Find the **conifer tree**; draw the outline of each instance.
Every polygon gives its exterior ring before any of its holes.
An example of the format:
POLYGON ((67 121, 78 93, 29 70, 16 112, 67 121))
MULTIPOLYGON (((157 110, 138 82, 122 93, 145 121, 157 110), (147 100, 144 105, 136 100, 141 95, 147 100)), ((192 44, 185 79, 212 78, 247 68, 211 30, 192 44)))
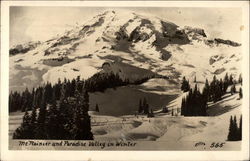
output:
POLYGON ((152 112, 150 112, 152 117, 154 117, 154 113, 152 108, 151 111, 152 112))
POLYGON ((44 99, 44 103, 46 103, 44 104, 51 103, 51 100, 53 91, 51 90, 53 90, 51 85, 52 84, 47 82, 45 86, 43 91, 44 93, 43 92, 44 97, 43 95, 44 99))
POLYGON ((206 82, 202 92, 202 94, 206 102, 210 99, 209 98, 210 92, 209 94, 210 87, 207 79, 206 78, 206 82))
POLYGON ((63 127, 60 121, 59 114, 60 116, 60 111, 58 109, 56 99, 56 91, 53 91, 52 98, 52 104, 49 110, 48 109, 47 118, 48 122, 47 126, 48 136, 49 139, 63 139, 63 137, 62 137, 60 132, 62 131, 63 127))
POLYGON ((186 113, 186 111, 185 106, 186 108, 185 103, 185 98, 182 98, 181 109, 181 115, 185 115, 186 113))
POLYGON ((45 96, 45 90, 43 93, 41 104, 39 108, 39 113, 37 121, 37 126, 35 136, 36 139, 45 139, 47 138, 46 127, 46 114, 47 110, 46 112, 47 105, 45 101, 46 101, 45 96))
POLYGON ((240 74, 238 80, 238 84, 239 82, 242 86, 242 75, 240 74))
POLYGON ((58 122, 60 123, 60 128, 59 126, 58 131, 59 139, 63 139, 70 140, 72 139, 71 131, 73 127, 73 114, 74 112, 71 106, 67 97, 66 90, 66 83, 63 83, 62 85, 61 92, 61 96, 59 102, 59 114, 58 118, 59 118, 58 122))
POLYGON ((138 113, 142 113, 143 111, 143 107, 141 99, 139 101, 138 113))
POLYGON ((238 132, 238 140, 242 140, 242 114, 240 117, 240 120, 238 132))
POLYGON ((234 116, 233 125, 233 141, 236 141, 237 139, 238 128, 237 123, 236 115, 234 116))
POLYGON ((22 108, 22 112, 23 112, 27 109, 28 110, 30 110, 32 106, 32 100, 29 98, 31 98, 31 94, 28 89, 27 87, 24 92, 22 94, 22 105, 21 103, 22 108))
POLYGON ((232 96, 235 92, 236 94, 236 88, 234 83, 231 87, 231 90, 230 91, 232 96))
POLYGON ((240 86, 239 93, 239 98, 241 99, 243 96, 242 92, 242 88, 240 86))
POLYGON ((234 83, 232 74, 230 74, 229 81, 229 85, 232 85, 234 83))
POLYGON ((95 111, 98 112, 99 112, 99 107, 97 103, 96 106, 95 111))
POLYGON ((148 114, 149 112, 149 104, 147 102, 144 108, 144 114, 148 114))
POLYGON ((224 78, 224 85, 223 88, 224 86, 223 90, 225 94, 226 92, 226 91, 229 85, 229 79, 228 74, 227 72, 224 78))
POLYGON ((24 115, 23 117, 23 121, 20 127, 16 129, 13 135, 13 139, 29 139, 33 136, 31 136, 33 132, 31 130, 30 125, 31 119, 30 115, 29 115, 27 110, 26 110, 24 115))
POLYGON ((69 96, 72 97, 74 96, 74 93, 76 89, 76 81, 77 80, 73 79, 72 80, 70 83, 70 92, 69 96))
POLYGON ((233 130, 234 126, 233 128, 234 121, 233 123, 233 117, 231 116, 230 118, 229 131, 227 139, 228 141, 232 141, 234 136, 234 128, 233 130))
POLYGON ((181 89, 183 92, 187 92, 190 88, 190 87, 189 83, 186 79, 184 75, 182 82, 181 89))
POLYGON ((30 135, 30 139, 35 139, 35 133, 37 126, 37 114, 36 109, 34 106, 30 117, 30 132, 31 130, 30 135))
POLYGON ((74 134, 74 139, 79 140, 93 140, 93 135, 91 131, 91 127, 90 116, 88 115, 89 105, 89 96, 87 91, 83 88, 83 89, 82 93, 76 91, 76 112, 74 118, 74 130, 73 128, 74 134))
POLYGON ((25 139, 25 135, 27 137, 29 133, 26 131, 28 131, 28 127, 27 129, 29 122, 29 115, 27 111, 25 111, 25 113, 23 117, 23 121, 20 127, 16 129, 13 135, 13 139, 25 139))

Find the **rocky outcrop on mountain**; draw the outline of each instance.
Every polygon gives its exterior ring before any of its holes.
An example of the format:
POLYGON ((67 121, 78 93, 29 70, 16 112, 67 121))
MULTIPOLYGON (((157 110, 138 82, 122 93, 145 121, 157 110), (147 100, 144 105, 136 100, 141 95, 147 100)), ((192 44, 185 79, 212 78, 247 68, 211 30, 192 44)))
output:
POLYGON ((79 38, 77 37, 71 38, 67 36, 63 36, 57 40, 51 47, 52 48, 62 45, 66 45, 72 42, 73 41, 79 40, 79 38))
POLYGON ((238 46, 242 45, 238 43, 230 40, 224 40, 219 38, 215 38, 214 41, 215 43, 220 44, 224 44, 237 47, 238 46))
POLYGON ((15 46, 9 50, 9 54, 12 56, 12 55, 21 54, 27 53, 29 51, 35 49, 40 43, 41 45, 40 41, 36 42, 30 42, 26 44, 20 44, 15 46))
POLYGON ((175 35, 177 30, 177 28, 178 26, 173 23, 162 21, 161 22, 162 28, 162 32, 165 37, 171 37, 175 35))
POLYGON ((207 37, 205 33, 204 29, 191 27, 189 26, 185 26, 184 29, 185 33, 188 34, 193 34, 194 35, 195 34, 200 35, 204 37, 207 37))
POLYGON ((215 55, 216 56, 212 56, 209 60, 209 64, 211 65, 215 63, 217 61, 219 61, 224 58, 223 56, 215 55))

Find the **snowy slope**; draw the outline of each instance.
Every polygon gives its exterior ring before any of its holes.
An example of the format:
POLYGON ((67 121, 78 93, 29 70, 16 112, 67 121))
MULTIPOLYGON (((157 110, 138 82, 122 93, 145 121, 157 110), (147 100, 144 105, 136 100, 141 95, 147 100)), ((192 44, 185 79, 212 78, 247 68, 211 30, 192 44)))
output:
MULTIPOLYGON (((156 113, 154 118, 147 118, 146 116, 140 115, 136 116, 132 115, 126 115, 119 117, 110 116, 106 115, 100 115, 99 113, 90 111, 92 131, 96 140, 114 141, 115 140, 129 140, 168 141, 180 142, 189 141, 226 141, 228 133, 229 124, 229 120, 231 115, 236 115, 239 123, 239 119, 241 114, 241 109, 242 101, 238 99, 238 94, 231 95, 229 94, 224 97, 228 97, 219 102, 210 104, 208 114, 209 112, 210 117, 190 117, 174 116, 170 116, 170 114, 164 114, 156 113), (214 108, 221 112, 214 112, 214 108)), ((9 134, 11 137, 14 131, 21 124, 23 113, 17 112, 10 115, 10 129, 9 134)))
POLYGON ((87 21, 56 37, 44 42, 24 44, 12 47, 10 59, 10 90, 23 90, 26 86, 30 88, 48 81, 54 83, 60 78, 72 79, 78 75, 86 79, 102 69, 102 63, 107 62, 121 61, 133 66, 143 68, 148 70, 168 77, 172 80, 179 81, 182 76, 189 78, 196 76, 198 81, 204 81, 206 78, 211 79, 214 74, 220 77, 224 76, 226 72, 231 73, 236 77, 241 73, 241 46, 230 41, 223 41, 207 40, 204 30, 190 27, 180 27, 175 24, 150 15, 142 15, 122 10, 110 10, 95 16, 91 20, 87 21))

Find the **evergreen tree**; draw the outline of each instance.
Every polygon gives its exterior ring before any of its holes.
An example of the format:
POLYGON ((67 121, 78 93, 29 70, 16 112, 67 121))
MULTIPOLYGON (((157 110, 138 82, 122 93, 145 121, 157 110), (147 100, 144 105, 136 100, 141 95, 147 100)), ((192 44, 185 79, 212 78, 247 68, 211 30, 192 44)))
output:
POLYGON ((229 85, 231 85, 235 82, 234 81, 232 74, 230 74, 229 83, 229 85))
POLYGON ((74 139, 79 140, 93 140, 93 135, 91 131, 90 118, 89 114, 88 116, 89 102, 89 96, 87 91, 85 90, 84 89, 81 95, 79 91, 79 93, 76 97, 77 102, 76 107, 76 114, 74 122, 74 139))
POLYGON ((54 100, 59 100, 60 98, 61 91, 62 85, 61 81, 59 78, 58 81, 53 87, 54 93, 55 93, 55 97, 56 99, 54 100))
POLYGON ((236 88, 234 83, 231 87, 231 90, 230 91, 232 96, 235 92, 236 94, 236 88))
POLYGON ((240 120, 238 132, 238 140, 242 140, 242 116, 241 114, 240 120))
POLYGON ((238 80, 238 84, 239 82, 242 86, 242 75, 240 74, 238 80))
POLYGON ((73 128, 73 114, 74 112, 71 106, 67 97, 66 90, 66 83, 63 83, 62 85, 61 92, 61 96, 59 102, 59 113, 58 120, 60 127, 58 128, 58 132, 59 138, 57 139, 62 139, 71 140, 72 138, 71 131, 73 128))
POLYGON ((36 108, 33 107, 33 108, 30 118, 30 132, 31 130, 30 134, 30 138, 28 139, 35 139, 35 133, 37 126, 37 115, 36 108))
POLYGON ((98 112, 99 112, 99 107, 97 103, 96 106, 95 111, 98 112))
POLYGON ((144 108, 144 114, 148 114, 149 112, 149 104, 147 103, 144 108))
POLYGON ((210 90, 209 94, 210 92, 210 97, 211 99, 209 100, 216 102, 216 98, 217 100, 216 95, 217 90, 216 87, 216 83, 217 81, 216 76, 214 76, 212 82, 210 84, 210 90))
POLYGON ((187 92, 190 88, 190 87, 189 83, 186 79, 184 75, 182 82, 181 89, 183 92, 187 92))
POLYGON ((181 115, 185 115, 186 113, 186 108, 185 110, 186 105, 184 104, 186 104, 185 100, 186 102, 185 98, 182 98, 181 109, 181 115))
POLYGON ((234 124, 233 121, 233 117, 231 116, 230 118, 229 131, 227 139, 228 141, 232 141, 234 136, 234 130, 233 127, 234 129, 233 124, 234 124))
POLYGON ((45 104, 50 103, 51 105, 51 100, 53 91, 51 83, 48 83, 48 81, 44 88, 43 92, 45 93, 43 93, 44 97, 43 95, 44 99, 44 102, 45 104))
POLYGON ((210 88, 208 80, 206 78, 206 82, 202 92, 202 94, 206 102, 209 100, 210 93, 209 92, 210 88))
POLYGON ((242 88, 240 86, 239 93, 239 98, 241 99, 243 97, 242 88))
POLYGON ((143 107, 141 99, 140 98, 139 103, 138 113, 142 113, 143 111, 143 107))
POLYGON ((23 117, 23 121, 20 127, 16 129, 13 135, 13 139, 30 139, 30 138, 32 134, 31 127, 30 129, 30 124, 31 118, 26 109, 24 116, 23 117))
POLYGON ((46 101, 45 90, 43 93, 42 100, 41 104, 39 108, 39 113, 37 121, 37 126, 35 134, 35 138, 38 139, 47 139, 46 126, 46 111, 47 113, 46 109, 47 105, 45 101, 46 101))
POLYGON ((152 112, 150 112, 152 117, 154 117, 154 113, 152 108, 151 111, 152 112))
POLYGON ((36 99, 35 94, 35 89, 33 87, 31 95, 31 105, 33 109, 35 107, 36 109, 36 103, 35 105, 36 100, 34 99, 36 99))
POLYGON ((31 94, 28 89, 27 87, 24 92, 22 94, 22 104, 21 102, 22 111, 23 113, 26 109, 29 110, 32 108, 32 100, 29 98, 31 98, 31 94))
MULTIPOLYGON (((76 81, 77 80, 73 79, 72 80, 70 83, 70 92, 69 96, 72 97, 73 97, 76 89, 76 81)), ((78 83, 79 83, 79 82, 78 81, 78 83)))
POLYGON ((56 91, 54 91, 52 97, 52 104, 48 112, 47 117, 48 121, 46 122, 48 122, 47 129, 48 133, 47 131, 48 137, 50 139, 63 139, 62 134, 60 133, 62 130, 63 126, 61 124, 59 116, 60 115, 60 111, 58 109, 56 99, 57 95, 56 97, 56 91))
POLYGON ((227 72, 224 78, 224 87, 223 85, 224 89, 223 87, 223 92, 226 93, 226 91, 229 85, 229 79, 228 74, 227 72))
POLYGON ((234 116, 233 125, 233 140, 231 141, 236 141, 237 139, 238 129, 237 122, 236 115, 234 116))

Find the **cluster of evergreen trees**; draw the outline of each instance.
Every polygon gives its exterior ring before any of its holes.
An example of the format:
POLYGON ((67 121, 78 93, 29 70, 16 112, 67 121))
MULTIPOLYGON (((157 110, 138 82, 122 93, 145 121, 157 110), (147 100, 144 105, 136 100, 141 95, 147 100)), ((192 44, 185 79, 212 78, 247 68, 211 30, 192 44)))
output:
POLYGON ((154 117, 154 114, 153 109, 149 109, 149 103, 148 105, 147 101, 145 97, 144 98, 139 100, 139 104, 138 111, 139 114, 146 114, 148 118, 149 117, 154 117))
POLYGON ((147 102, 146 98, 141 99, 139 100, 139 104, 138 113, 148 114, 149 112, 149 104, 147 102))
MULTIPOLYGON (((222 79, 218 80, 215 75, 211 83, 209 83, 207 79, 206 81, 202 93, 201 93, 197 87, 197 83, 195 86, 194 90, 190 88, 189 82, 183 76, 183 79, 181 89, 184 93, 188 91, 188 96, 182 99, 181 110, 181 115, 188 116, 205 116, 207 115, 206 111, 207 107, 207 102, 210 101, 216 102, 222 99, 222 96, 226 93, 227 89, 232 84, 231 91, 232 94, 236 92, 235 84, 237 83, 236 79, 235 81, 232 75, 228 76, 228 74, 226 74, 223 81, 222 79)), ((242 84, 242 79, 240 74, 238 82, 242 84)), ((242 91, 240 88, 240 98, 242 98, 242 91)))
POLYGON ((23 92, 11 92, 9 96, 9 112, 12 112, 20 110, 23 112, 26 110, 31 110, 35 108, 41 107, 43 103, 47 104, 52 104, 53 100, 53 99, 58 100, 60 99, 62 91, 61 92, 63 85, 64 87, 64 93, 65 97, 73 97, 75 94, 76 88, 76 84, 78 81, 78 90, 82 92, 84 81, 80 81, 80 77, 77 77, 77 79, 73 79, 72 81, 64 79, 64 83, 59 79, 57 83, 56 83, 52 87, 51 83, 47 83, 43 86, 41 86, 37 88, 33 88, 31 92, 27 89, 23 92), (42 97, 44 97, 44 102, 42 102, 42 97), (55 94, 54 95, 54 96, 51 95, 55 94))
POLYGON ((237 120, 235 115, 233 119, 233 116, 231 116, 230 119, 229 129, 228 138, 227 136, 228 141, 237 141, 242 140, 242 115, 240 118, 239 127, 237 124, 237 120))
POLYGON ((99 91, 103 92, 108 88, 114 88, 120 86, 122 86, 130 84, 129 80, 127 79, 124 80, 120 78, 119 73, 115 74, 112 72, 108 73, 97 73, 95 74, 90 78, 85 81, 85 88, 90 92, 94 92, 99 91))
POLYGON ((34 106, 30 115, 26 109, 21 126, 17 128, 13 135, 13 139, 52 139, 83 140, 93 140, 93 135, 91 131, 90 118, 88 114, 89 106, 89 96, 87 91, 83 87, 80 91, 82 82, 79 78, 76 82, 74 95, 71 97, 67 96, 66 89, 66 85, 62 84, 61 92, 59 100, 56 99, 55 89, 52 94, 52 98, 48 101, 46 101, 46 87, 42 91, 42 95, 41 102, 37 108, 34 106))
MULTIPOLYGON (((12 112, 20 110, 25 113, 22 124, 15 132, 13 136, 14 139, 74 139, 72 140, 81 139, 79 140, 93 139, 93 135, 91 132, 90 121, 90 117, 87 113, 89 109, 89 103, 88 92, 103 91, 108 88, 113 88, 129 84, 142 83, 151 78, 143 78, 132 83, 127 79, 124 80, 120 78, 118 74, 111 73, 98 73, 86 80, 80 80, 79 76, 71 81, 66 79, 62 83, 60 79, 53 86, 50 82, 37 88, 33 88, 31 92, 27 89, 23 92, 11 92, 9 96, 9 111, 12 112), (32 109, 31 113, 27 112, 32 109)), ((143 112, 147 114, 149 113, 148 104, 144 102, 143 112)), ((96 105, 96 111, 100 112, 98 105, 96 105)))
POLYGON ((185 99, 184 97, 182 100, 181 109, 181 115, 188 116, 205 116, 207 115, 206 111, 207 107, 207 100, 205 99, 205 95, 200 93, 200 91, 199 91, 196 83, 194 90, 190 89, 188 94, 185 99))

